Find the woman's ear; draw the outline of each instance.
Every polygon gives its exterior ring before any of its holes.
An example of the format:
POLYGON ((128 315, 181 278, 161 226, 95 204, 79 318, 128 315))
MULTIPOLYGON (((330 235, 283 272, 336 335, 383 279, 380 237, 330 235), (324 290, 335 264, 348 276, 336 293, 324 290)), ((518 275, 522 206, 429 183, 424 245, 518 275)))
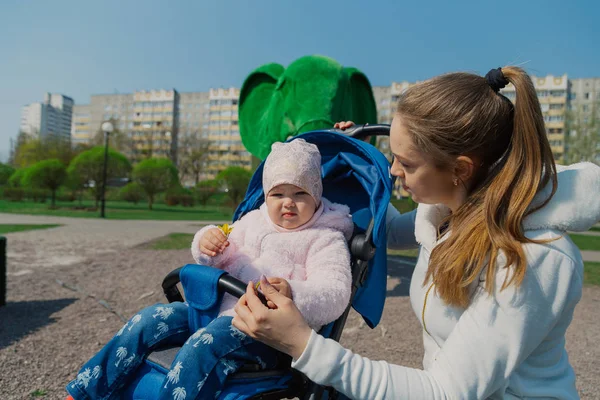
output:
POLYGON ((466 184, 472 180, 475 174, 475 162, 471 157, 467 156, 459 156, 456 160, 454 168, 454 176, 460 181, 466 184))

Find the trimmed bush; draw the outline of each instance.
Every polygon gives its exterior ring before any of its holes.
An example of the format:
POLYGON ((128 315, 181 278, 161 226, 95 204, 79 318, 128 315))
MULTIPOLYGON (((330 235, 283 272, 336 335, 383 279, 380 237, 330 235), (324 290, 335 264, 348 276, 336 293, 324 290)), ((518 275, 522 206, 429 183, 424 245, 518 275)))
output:
POLYGON ((132 182, 121 188, 119 192, 119 198, 124 201, 131 202, 135 204, 145 199, 145 193, 142 187, 138 183, 132 182))
POLYGON ((190 207, 194 206, 194 200, 193 195, 191 191, 182 187, 177 187, 175 188, 169 189, 165 195, 165 203, 170 206, 180 205, 190 207))
POLYGON ((22 201, 25 197, 25 192, 23 188, 15 187, 5 187, 3 191, 3 198, 10 201, 22 201))

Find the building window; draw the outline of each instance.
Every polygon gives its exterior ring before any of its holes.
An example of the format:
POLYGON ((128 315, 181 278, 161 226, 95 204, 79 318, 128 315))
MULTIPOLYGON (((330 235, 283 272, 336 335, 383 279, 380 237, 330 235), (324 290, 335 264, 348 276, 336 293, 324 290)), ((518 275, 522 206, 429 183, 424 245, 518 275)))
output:
POLYGON ((589 99, 590 98, 590 94, 591 93, 588 92, 584 93, 584 97, 585 99, 589 99))

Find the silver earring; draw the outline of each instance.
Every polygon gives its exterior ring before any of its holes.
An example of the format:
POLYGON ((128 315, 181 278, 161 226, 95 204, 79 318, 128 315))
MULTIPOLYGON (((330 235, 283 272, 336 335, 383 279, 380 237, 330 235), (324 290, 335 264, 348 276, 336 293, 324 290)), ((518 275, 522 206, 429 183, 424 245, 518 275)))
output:
POLYGON ((458 179, 456 178, 454 178, 453 182, 454 186, 458 186, 458 179))

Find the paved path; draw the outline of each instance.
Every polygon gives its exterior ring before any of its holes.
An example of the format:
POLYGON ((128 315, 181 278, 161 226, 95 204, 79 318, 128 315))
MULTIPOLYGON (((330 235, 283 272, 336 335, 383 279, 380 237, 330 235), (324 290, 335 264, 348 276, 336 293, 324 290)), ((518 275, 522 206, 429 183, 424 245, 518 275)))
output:
POLYGON ((223 221, 164 221, 142 220, 110 220, 44 216, 40 216, 0 213, 0 224, 61 224, 62 226, 54 228, 11 233, 6 234, 8 241, 7 247, 8 269, 9 275, 26 274, 37 268, 63 266, 75 264, 102 254, 119 252, 174 232, 195 233, 201 226, 211 223, 223 223, 223 221))

